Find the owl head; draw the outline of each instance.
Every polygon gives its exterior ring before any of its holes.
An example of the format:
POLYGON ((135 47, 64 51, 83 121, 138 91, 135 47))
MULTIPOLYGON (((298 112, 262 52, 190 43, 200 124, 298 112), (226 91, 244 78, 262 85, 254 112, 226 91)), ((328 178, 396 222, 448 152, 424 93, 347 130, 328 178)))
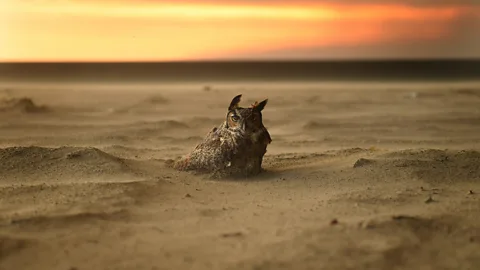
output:
POLYGON ((239 106, 242 95, 238 95, 234 97, 229 106, 226 118, 226 127, 231 130, 241 132, 247 134, 252 134, 267 133, 264 135, 268 135, 268 139, 271 141, 270 137, 263 124, 262 115, 262 111, 265 107, 267 103, 268 99, 266 99, 261 102, 256 102, 247 108, 243 108, 239 106))

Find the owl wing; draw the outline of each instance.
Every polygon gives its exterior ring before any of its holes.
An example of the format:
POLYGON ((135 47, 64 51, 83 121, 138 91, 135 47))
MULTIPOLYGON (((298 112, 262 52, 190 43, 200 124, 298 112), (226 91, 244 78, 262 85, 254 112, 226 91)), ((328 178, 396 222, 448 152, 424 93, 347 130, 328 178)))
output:
POLYGON ((197 145, 189 156, 188 164, 187 168, 191 169, 205 171, 215 171, 222 170, 229 166, 233 157, 238 149, 238 143, 233 134, 227 129, 220 126, 219 128, 215 128, 210 132, 207 135, 201 143, 197 145))

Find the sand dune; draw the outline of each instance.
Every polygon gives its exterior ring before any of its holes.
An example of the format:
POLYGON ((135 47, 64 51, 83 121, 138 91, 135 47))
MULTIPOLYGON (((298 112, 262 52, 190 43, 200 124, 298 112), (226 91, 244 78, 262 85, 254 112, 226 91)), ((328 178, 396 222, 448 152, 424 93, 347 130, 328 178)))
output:
POLYGON ((48 112, 49 108, 45 106, 39 106, 34 103, 31 98, 22 97, 24 98, 7 98, 0 100, 0 112, 7 112, 30 113, 39 113, 48 112))
POLYGON ((396 152, 392 152, 381 156, 375 159, 363 159, 354 163, 359 167, 365 167, 378 168, 386 170, 392 170, 392 168, 400 168, 404 173, 408 172, 411 177, 430 183, 441 183, 445 182, 453 184, 460 182, 470 182, 474 183, 480 181, 480 152, 468 150, 456 151, 450 151, 431 149, 425 149, 423 150, 407 150, 396 152))
POLYGON ((66 176, 77 179, 88 179, 89 176, 108 175, 124 173, 129 171, 128 165, 122 160, 99 150, 95 148, 72 148, 68 147, 54 148, 45 148, 44 147, 13 147, 0 150, 0 158, 2 161, 0 168, 2 172, 2 177, 18 183, 29 176, 33 176, 38 180, 48 181, 49 180, 57 181, 66 176))
POLYGON ((267 150, 263 165, 265 172, 253 178, 212 180, 205 176, 176 171, 166 166, 165 161, 188 153, 210 129, 224 121, 227 105, 239 87, 211 86, 215 90, 206 91, 200 86, 182 91, 124 89, 114 96, 109 89, 61 91, 18 88, 10 90, 10 98, 26 97, 49 108, 48 113, 34 113, 2 111, 0 117, 0 269, 312 269, 473 269, 480 264, 480 132, 479 86, 436 85, 432 86, 391 85, 369 89, 356 89, 354 85, 337 88, 321 87, 316 91, 298 86, 295 92, 268 88, 243 88, 246 102, 269 98, 263 117, 273 141, 267 150))

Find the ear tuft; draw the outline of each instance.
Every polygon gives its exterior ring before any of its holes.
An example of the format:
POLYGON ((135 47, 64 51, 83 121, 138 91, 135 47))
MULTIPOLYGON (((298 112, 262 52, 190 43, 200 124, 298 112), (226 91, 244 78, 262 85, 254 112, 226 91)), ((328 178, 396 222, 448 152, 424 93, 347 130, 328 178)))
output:
POLYGON ((240 94, 233 98, 228 108, 229 111, 234 109, 237 108, 242 96, 242 94, 240 94))
POLYGON ((268 101, 268 99, 265 99, 265 100, 259 103, 256 103, 254 107, 256 110, 261 111, 263 110, 266 105, 268 101))

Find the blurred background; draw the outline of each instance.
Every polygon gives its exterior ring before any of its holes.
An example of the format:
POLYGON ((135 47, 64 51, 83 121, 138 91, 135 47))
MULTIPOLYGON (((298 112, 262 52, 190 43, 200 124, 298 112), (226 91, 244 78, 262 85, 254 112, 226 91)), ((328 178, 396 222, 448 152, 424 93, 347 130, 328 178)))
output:
POLYGON ((120 1, 66 0, 5 0, 0 3, 1 26, 0 59, 0 81, 7 81, 128 81, 201 81, 207 83, 229 80, 316 80, 441 79, 470 80, 478 78, 480 50, 480 5, 477 1, 463 0, 418 0, 396 1, 391 0, 263 1, 234 0, 225 2, 203 1, 182 1, 124 0, 120 1))
POLYGON ((287 60, 356 59, 452 58, 470 59, 480 57, 480 5, 478 1, 464 0, 409 0, 403 1, 385 0, 263 1, 237 0, 220 2, 200 0, 183 1, 127 0, 116 1, 104 0, 4 0, 0 5, 2 39, 0 57, 2 62, 52 62, 79 61, 83 62, 118 61, 236 60, 241 59, 287 60))

